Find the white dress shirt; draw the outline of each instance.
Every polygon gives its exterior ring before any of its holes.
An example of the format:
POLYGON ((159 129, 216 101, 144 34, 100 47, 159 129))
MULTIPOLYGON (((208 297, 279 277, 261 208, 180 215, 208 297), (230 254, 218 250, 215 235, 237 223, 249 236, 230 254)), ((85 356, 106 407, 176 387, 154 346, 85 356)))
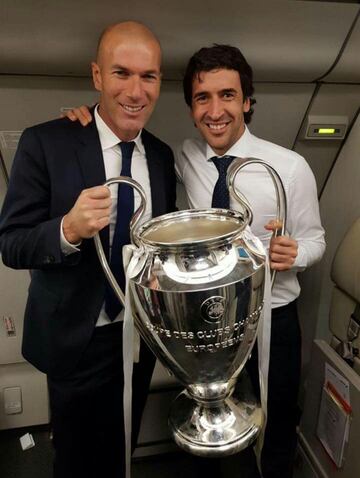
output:
MULTIPOLYGON (((253 136, 246 127, 243 136, 225 153, 236 157, 257 158, 265 161, 277 171, 283 182, 287 199, 287 224, 286 233, 298 242, 298 255, 291 270, 278 272, 272 292, 272 308, 283 306, 296 299, 301 292, 296 273, 308 267, 321 258, 325 249, 324 230, 321 225, 315 179, 311 170, 304 158, 294 152, 253 136)), ((185 187, 190 208, 206 208, 211 206, 213 191, 219 173, 210 158, 218 155, 201 139, 187 139, 176 156, 175 162, 177 175, 185 187)), ((264 225, 276 217, 276 197, 273 183, 269 174, 263 166, 253 165, 244 168, 236 177, 235 186, 249 201, 254 216, 251 228, 253 233, 260 238, 267 249, 272 232, 264 229, 264 225)), ((229 207, 235 210, 239 208, 238 204, 231 198, 229 207)))
MULTIPOLYGON (((121 141, 106 124, 98 113, 98 105, 95 109, 95 121, 98 132, 103 156, 106 180, 119 176, 122 168, 122 161, 121 150, 119 144, 121 141)), ((140 184, 144 189, 147 200, 147 206, 141 222, 145 222, 151 218, 152 214, 151 192, 149 174, 144 147, 141 138, 141 130, 136 138, 132 139, 135 143, 131 164, 131 172, 132 178, 140 184)), ((110 227, 109 234, 110 252, 109 257, 111 257, 111 246, 115 228, 117 213, 117 198, 118 186, 116 184, 109 186, 111 193, 112 203, 110 217, 110 227)), ((96 326, 103 326, 123 319, 124 310, 122 309, 114 321, 110 322, 103 304, 96 326)), ((79 248, 69 243, 64 237, 61 226, 61 244, 62 252, 67 255, 76 252, 79 248)), ((134 189, 134 207, 136 211, 140 204, 140 196, 134 189)))

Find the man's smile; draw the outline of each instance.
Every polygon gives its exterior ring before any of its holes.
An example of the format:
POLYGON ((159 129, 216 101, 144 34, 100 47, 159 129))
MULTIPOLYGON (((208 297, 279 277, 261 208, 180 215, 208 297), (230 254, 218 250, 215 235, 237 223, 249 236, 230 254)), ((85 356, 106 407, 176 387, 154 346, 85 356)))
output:
POLYGON ((226 128, 226 127, 229 123, 230 122, 214 123, 209 123, 207 122, 205 123, 208 128, 214 131, 221 131, 226 128))
POLYGON ((137 113, 146 107, 145 106, 145 105, 136 106, 132 105, 130 105, 119 103, 122 108, 127 112, 132 113, 137 113))

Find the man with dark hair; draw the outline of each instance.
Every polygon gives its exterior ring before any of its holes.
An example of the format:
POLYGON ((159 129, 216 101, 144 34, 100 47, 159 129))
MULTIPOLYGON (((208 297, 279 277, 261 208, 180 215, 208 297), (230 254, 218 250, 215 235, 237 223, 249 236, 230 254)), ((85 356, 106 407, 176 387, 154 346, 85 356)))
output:
POLYGON ((228 45, 214 45, 214 47, 200 49, 198 53, 193 55, 189 61, 183 79, 183 91, 186 104, 191 108, 192 106, 192 97, 193 81, 194 77, 199 75, 200 72, 204 71, 208 72, 212 70, 218 69, 220 64, 222 69, 236 70, 239 73, 241 86, 244 98, 250 100, 250 107, 249 111, 244 112, 244 117, 245 123, 250 123, 253 112, 252 105, 257 102, 252 96, 254 92, 253 81, 253 74, 252 69, 238 48, 228 45))
MULTIPOLYGON (((252 69, 238 48, 226 45, 215 45, 208 48, 202 48, 191 57, 187 66, 183 82, 185 100, 190 108, 193 121, 203 138, 185 140, 175 160, 177 175, 185 186, 189 207, 194 208, 223 207, 237 209, 239 205, 226 194, 219 197, 217 185, 224 181, 228 167, 234 157, 254 157, 264 160, 278 172, 285 187, 288 208, 286 236, 272 237, 272 232, 279 226, 273 220, 276 216, 276 197, 272 181, 262 166, 251 166, 237 174, 235 185, 247 198, 252 208, 254 216, 252 230, 269 249, 270 265, 273 270, 278 271, 272 291, 272 324, 268 386, 268 416, 261 461, 262 477, 267 478, 288 478, 292 477, 294 456, 296 447, 296 428, 299 417, 297 402, 301 367, 301 338, 296 306, 296 300, 300 292, 297 273, 310 266, 321 258, 325 249, 324 232, 320 220, 315 179, 306 161, 295 152, 255 137, 244 124, 250 122, 255 101, 252 96, 254 91, 252 69)), ((257 365, 257 352, 255 347, 247 367, 255 387, 258 388, 257 365)), ((92 118, 84 106, 68 114, 73 119, 80 119, 85 125, 92 118)))
MULTIPOLYGON (((301 339, 295 300, 300 293, 297 272, 305 269, 321 258, 325 248, 324 232, 320 222, 315 179, 305 160, 296 153, 258 138, 251 134, 245 124, 251 121, 253 98, 252 70, 239 49, 226 45, 215 45, 209 48, 202 48, 192 56, 187 66, 183 82, 185 100, 191 109, 192 118, 203 139, 185 140, 176 160, 176 169, 179 177, 184 184, 190 208, 225 207, 237 209, 238 205, 229 196, 220 198, 215 187, 225 177, 227 168, 234 157, 260 158, 270 165, 280 174, 286 191, 288 211, 286 236, 271 238, 271 233, 278 225, 270 220, 276 216, 276 198, 273 185, 264 168, 256 166, 246 168, 238 174, 235 185, 249 201, 254 215, 252 230, 269 249, 271 269, 278 271, 272 291, 272 324, 268 386, 268 417, 261 459, 261 469, 263 478, 290 478, 292 474, 296 440, 296 428, 299 416, 297 402, 301 363, 301 339)), ((257 354, 255 348, 247 367, 256 388, 257 382, 257 354)))
MULTIPOLYGON (((9 185, 0 220, 0 244, 3 262, 11 268, 33 270, 24 322, 23 353, 25 358, 48 376, 51 417, 55 455, 54 478, 117 478, 122 476, 124 465, 122 326, 123 310, 107 283, 99 262, 92 237, 99 232, 106 255, 112 259, 120 283, 124 281, 121 247, 129 241, 129 220, 139 204, 139 197, 126 184, 114 189, 102 186, 106 179, 121 175, 131 176, 142 185, 148 198, 145 219, 175 210, 175 179, 172 150, 143 128, 151 115, 159 95, 161 79, 161 50, 158 40, 148 28, 136 22, 125 22, 108 27, 101 36, 96 61, 92 63, 93 82, 100 95, 100 103, 91 111, 96 120, 85 127, 62 118, 24 130, 15 156, 9 185)), ((137 435, 155 360, 145 344, 140 345, 140 363, 134 365, 133 386, 133 439, 137 435)))

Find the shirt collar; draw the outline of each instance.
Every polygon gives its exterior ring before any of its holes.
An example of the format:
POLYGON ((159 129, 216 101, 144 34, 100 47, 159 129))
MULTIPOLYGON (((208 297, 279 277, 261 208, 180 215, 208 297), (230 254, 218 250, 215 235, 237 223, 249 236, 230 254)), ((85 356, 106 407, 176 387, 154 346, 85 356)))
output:
MULTIPOLYGON (((251 139, 251 134, 246 125, 245 124, 245 128, 244 132, 235 144, 234 144, 221 156, 245 157, 247 154, 249 143, 251 139)), ((209 161, 215 156, 218 156, 210 146, 206 143, 206 160, 209 161)))
MULTIPOLYGON (((102 151, 113 148, 113 147, 118 145, 122 140, 118 138, 112 130, 108 126, 101 117, 98 111, 99 104, 97 105, 94 111, 95 121, 98 132, 101 145, 102 151)), ((140 130, 137 136, 131 141, 135 141, 135 146, 142 155, 145 155, 145 149, 142 142, 141 136, 142 130, 140 130)))

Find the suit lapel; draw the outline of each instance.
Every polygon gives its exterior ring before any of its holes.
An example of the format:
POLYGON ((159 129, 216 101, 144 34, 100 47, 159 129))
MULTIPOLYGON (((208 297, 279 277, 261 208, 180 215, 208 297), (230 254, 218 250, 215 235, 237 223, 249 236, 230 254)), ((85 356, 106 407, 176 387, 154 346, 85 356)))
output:
POLYGON ((159 153, 151 136, 146 130, 143 130, 142 135, 142 139, 146 154, 146 158, 148 167, 151 191, 152 207, 152 217, 156 217, 164 213, 164 208, 166 204, 166 200, 164 192, 164 183, 162 163, 159 153))
MULTIPOLYGON (((78 136, 79 141, 77 151, 77 156, 84 180, 85 188, 89 188, 103 184, 106 180, 103 156, 95 120, 93 120, 88 126, 84 127, 81 126, 78 136)), ((106 256, 108 256, 109 248, 109 227, 105 227, 100 233, 100 235, 106 256)), ((92 113, 94 117, 94 112, 92 109, 92 113)))
POLYGON ((103 157, 99 138, 95 122, 95 119, 87 126, 82 128, 79 133, 79 146, 77 150, 77 154, 85 185, 86 188, 90 188, 102 184, 105 180, 105 171, 103 157))

